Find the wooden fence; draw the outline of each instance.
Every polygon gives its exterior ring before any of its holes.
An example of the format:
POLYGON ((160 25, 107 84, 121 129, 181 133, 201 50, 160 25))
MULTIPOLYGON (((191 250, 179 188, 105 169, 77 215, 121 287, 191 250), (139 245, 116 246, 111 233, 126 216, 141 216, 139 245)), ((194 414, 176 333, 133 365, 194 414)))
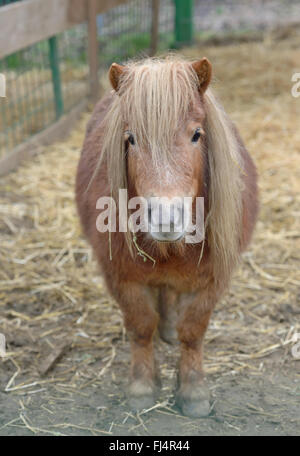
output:
MULTIPOLYGON (((99 85, 98 79, 99 59, 102 53, 99 54, 96 17, 117 6, 128 3, 128 0, 26 0, 0 7, 0 59, 41 41, 47 39, 51 40, 56 35, 84 22, 88 23, 88 55, 89 77, 89 93, 92 100, 97 100, 99 85)), ((0 176, 16 168, 20 162, 38 152, 40 145, 48 144, 66 134, 78 116, 87 107, 87 100, 82 100, 71 112, 60 117, 60 108, 58 102, 57 107, 57 121, 39 133, 35 135, 26 142, 18 146, 0 159, 0 176)), ((158 34, 159 0, 152 0, 151 54, 155 54, 157 48, 158 34)), ((50 54, 55 60, 55 42, 50 43, 50 54)), ((55 88, 55 74, 53 75, 55 88)))

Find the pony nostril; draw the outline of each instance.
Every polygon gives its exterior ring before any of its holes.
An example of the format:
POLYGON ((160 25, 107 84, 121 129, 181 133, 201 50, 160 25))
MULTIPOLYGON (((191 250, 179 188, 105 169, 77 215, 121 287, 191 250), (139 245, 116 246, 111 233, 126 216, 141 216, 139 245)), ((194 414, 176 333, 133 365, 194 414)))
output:
POLYGON ((179 219, 180 223, 184 223, 184 215, 185 217, 184 211, 184 207, 182 207, 184 206, 180 207, 179 212, 179 219))
POLYGON ((174 231, 176 219, 175 214, 175 208, 173 204, 170 209, 171 209, 170 212, 170 216, 169 221, 170 231, 174 231))
POLYGON ((183 208, 184 207, 175 205, 176 206, 172 206, 170 221, 171 221, 171 226, 174 230, 174 227, 177 227, 181 225, 183 218, 183 208))

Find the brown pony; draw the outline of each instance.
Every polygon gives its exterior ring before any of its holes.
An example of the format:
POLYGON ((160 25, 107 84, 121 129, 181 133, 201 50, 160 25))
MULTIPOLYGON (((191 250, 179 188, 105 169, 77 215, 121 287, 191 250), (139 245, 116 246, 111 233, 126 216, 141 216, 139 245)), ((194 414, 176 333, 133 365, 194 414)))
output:
MULTIPOLYGON (((139 409, 151 406, 155 400, 159 379, 153 351, 153 337, 157 328, 162 339, 170 343, 180 341, 180 355, 176 400, 183 413, 193 417, 205 416, 210 412, 209 393, 205 385, 202 364, 202 352, 203 340, 214 306, 228 285, 241 253, 249 242, 255 223, 258 205, 255 167, 236 129, 208 87, 211 77, 211 64, 206 58, 191 63, 172 55, 162 59, 148 59, 122 66, 114 63, 109 70, 110 81, 114 90, 98 103, 88 125, 77 174, 76 193, 78 209, 84 231, 92 246, 105 278, 108 289, 119 305, 123 313, 125 326, 130 337, 132 354, 129 394, 131 406, 139 409), (128 190, 128 199, 135 196, 152 197, 204 197, 204 216, 205 236, 202 242, 190 244, 184 242, 184 235, 175 238, 173 233, 164 233, 164 240, 154 233, 108 232, 102 233, 97 230, 96 221, 99 211, 95 206, 99 197, 105 196, 117 198, 119 188, 128 190)), ((152 214, 148 211, 150 223, 152 214)))

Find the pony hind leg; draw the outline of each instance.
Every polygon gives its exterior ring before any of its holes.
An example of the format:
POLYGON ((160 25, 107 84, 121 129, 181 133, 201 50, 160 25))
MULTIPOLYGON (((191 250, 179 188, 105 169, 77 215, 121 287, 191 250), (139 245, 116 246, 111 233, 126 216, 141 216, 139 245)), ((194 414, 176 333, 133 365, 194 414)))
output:
POLYGON ((178 313, 178 294, 173 288, 166 286, 161 287, 158 298, 158 309, 160 317, 158 328, 161 339, 167 343, 174 345, 179 344, 176 327, 177 323, 178 313))

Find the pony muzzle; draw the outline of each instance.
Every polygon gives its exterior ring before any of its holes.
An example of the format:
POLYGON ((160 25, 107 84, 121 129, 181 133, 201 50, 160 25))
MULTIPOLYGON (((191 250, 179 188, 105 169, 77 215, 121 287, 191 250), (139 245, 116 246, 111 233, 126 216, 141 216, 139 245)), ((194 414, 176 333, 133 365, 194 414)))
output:
POLYGON ((152 197, 148 202, 147 214, 149 233, 154 240, 160 242, 178 242, 184 237, 186 230, 188 218, 188 212, 185 206, 182 198, 177 198, 174 203, 174 198, 170 199, 163 197, 152 197))

